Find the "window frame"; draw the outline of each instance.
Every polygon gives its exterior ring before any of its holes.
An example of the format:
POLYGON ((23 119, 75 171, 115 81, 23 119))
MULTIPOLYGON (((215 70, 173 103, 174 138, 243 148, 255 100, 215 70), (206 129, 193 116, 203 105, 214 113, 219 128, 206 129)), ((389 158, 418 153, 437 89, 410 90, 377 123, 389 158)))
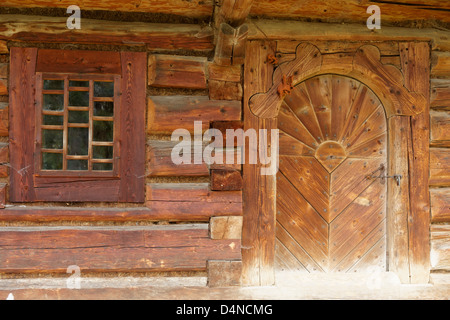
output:
MULTIPOLYGON (((61 73, 50 73, 36 72, 36 93, 35 97, 36 113, 36 125, 35 135, 36 139, 35 150, 35 167, 36 176, 56 176, 63 177, 70 176, 105 177, 119 177, 120 159, 119 137, 120 125, 120 89, 121 77, 117 75, 101 75, 61 73), (114 95, 113 99, 114 105, 114 111, 113 120, 114 124, 113 131, 113 140, 111 144, 113 147, 113 171, 95 171, 89 168, 88 170, 74 170, 64 169, 64 165, 68 157, 74 157, 67 154, 67 138, 69 125, 68 120, 68 113, 69 109, 68 98, 69 87, 67 82, 72 79, 78 80, 101 81, 110 80, 114 81, 114 95), (63 133, 63 147, 62 151, 63 157, 63 169, 59 170, 48 170, 42 169, 42 153, 44 152, 42 146, 42 135, 43 97, 46 90, 43 89, 43 81, 49 78, 52 80, 65 80, 64 89, 60 90, 64 95, 64 107, 63 111, 64 123, 62 127, 63 133)), ((86 91, 89 91, 89 121, 88 126, 89 130, 88 153, 88 167, 91 162, 96 163, 102 163, 98 159, 94 159, 91 153, 91 146, 102 144, 91 140, 94 119, 93 110, 94 99, 91 84, 86 91)))
POLYGON ((39 202, 43 201, 60 202, 126 202, 143 203, 145 199, 145 160, 146 140, 145 125, 147 52, 126 52, 74 50, 42 49, 27 47, 10 47, 10 106, 9 110, 10 124, 9 132, 10 140, 10 183, 9 202, 39 202), (114 152, 119 151, 117 171, 117 175, 106 174, 84 175, 79 172, 59 172, 55 173, 40 169, 40 153, 37 153, 39 141, 37 134, 38 126, 36 122, 42 117, 35 100, 39 95, 39 78, 44 74, 55 74, 75 74, 81 78, 85 76, 104 77, 114 76, 121 80, 115 83, 115 94, 120 101, 120 112, 114 115, 118 128, 114 133, 119 135, 114 141, 118 145, 114 152))

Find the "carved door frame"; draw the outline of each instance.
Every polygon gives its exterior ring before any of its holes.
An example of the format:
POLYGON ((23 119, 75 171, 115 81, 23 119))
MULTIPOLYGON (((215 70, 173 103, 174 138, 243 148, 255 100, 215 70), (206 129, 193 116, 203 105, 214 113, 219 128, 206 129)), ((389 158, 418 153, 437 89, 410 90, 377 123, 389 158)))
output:
MULTIPOLYGON (((255 40, 247 42, 244 75, 244 129, 277 129, 277 116, 283 99, 295 85, 315 76, 326 74, 335 74, 354 78, 369 87, 378 97, 385 108, 388 125, 388 175, 402 175, 399 185, 392 179, 388 179, 387 244, 389 270, 397 274, 403 283, 425 283, 429 282, 430 258, 429 235, 430 216, 429 212, 430 204, 428 187, 429 171, 429 100, 430 46, 428 42, 399 42, 399 52, 401 63, 401 69, 381 62, 379 49, 373 45, 362 44, 356 51, 349 53, 323 54, 313 43, 299 42, 294 59, 275 67, 267 57, 274 57, 276 50, 276 41, 255 40)), ((275 283, 274 267, 275 249, 276 185, 276 176, 260 176, 261 164, 250 164, 244 163, 244 219, 242 239, 243 285, 271 285, 275 283)))

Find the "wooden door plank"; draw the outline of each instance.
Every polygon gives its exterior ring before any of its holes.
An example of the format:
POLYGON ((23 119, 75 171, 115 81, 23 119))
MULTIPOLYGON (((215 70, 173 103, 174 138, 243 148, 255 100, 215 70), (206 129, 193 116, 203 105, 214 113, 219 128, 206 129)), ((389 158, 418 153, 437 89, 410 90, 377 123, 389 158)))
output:
POLYGON ((387 132, 383 132, 383 133, 375 137, 368 141, 361 144, 355 146, 351 146, 347 149, 348 157, 351 158, 381 158, 381 157, 385 158, 387 154, 387 132))
POLYGON ((285 270, 305 273, 309 273, 306 269, 295 257, 284 245, 281 241, 277 239, 275 249, 276 250, 275 263, 277 271, 285 271, 285 270))
POLYGON ((311 103, 305 83, 303 82, 295 87, 291 92, 291 94, 285 97, 284 101, 294 113, 311 135, 313 137, 319 142, 324 140, 324 139, 317 117, 314 108, 311 103))
POLYGON ((349 273, 358 272, 363 272, 375 274, 376 277, 377 272, 381 274, 386 271, 386 235, 384 235, 376 244, 372 246, 358 262, 348 270, 349 273))
POLYGON ((327 140, 331 138, 331 110, 332 88, 332 83, 331 76, 320 76, 306 81, 305 84, 311 104, 314 109, 321 131, 323 139, 327 140))
POLYGON ((314 149, 311 148, 283 131, 279 131, 279 155, 284 156, 314 156, 314 149))

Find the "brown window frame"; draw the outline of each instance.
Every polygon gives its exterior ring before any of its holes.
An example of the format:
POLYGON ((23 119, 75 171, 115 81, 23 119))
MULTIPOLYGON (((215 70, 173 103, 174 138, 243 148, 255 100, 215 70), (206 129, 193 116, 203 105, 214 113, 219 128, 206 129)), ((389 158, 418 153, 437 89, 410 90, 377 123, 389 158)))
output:
MULTIPOLYGON (((10 163, 12 168, 10 176, 10 202, 56 201, 75 202, 95 201, 108 202, 145 202, 145 118, 146 92, 146 73, 147 55, 142 52, 121 52, 22 48, 12 47, 11 52, 10 81, 10 163), (114 151, 112 171, 59 170, 41 170, 41 145, 43 78, 48 76, 67 80, 70 78, 95 80, 114 79, 114 151)), ((63 149, 67 147, 67 139, 68 85, 65 82, 64 105, 64 123, 62 127, 65 132, 63 149)), ((90 110, 89 127, 92 132, 93 122, 92 106, 93 95, 90 95, 90 110)), ((92 160, 91 147, 88 156, 92 160)), ((89 91, 92 93, 92 81, 89 91)))

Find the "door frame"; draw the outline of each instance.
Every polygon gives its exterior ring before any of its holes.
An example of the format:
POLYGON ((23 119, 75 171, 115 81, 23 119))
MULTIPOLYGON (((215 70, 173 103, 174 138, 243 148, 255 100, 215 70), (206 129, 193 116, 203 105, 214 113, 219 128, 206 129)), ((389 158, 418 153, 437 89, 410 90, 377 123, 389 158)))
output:
MULTIPOLYGON (((429 228, 430 224, 430 203, 428 186, 429 172, 429 92, 430 70, 430 44, 426 42, 398 42, 401 68, 382 63, 379 49, 373 45, 363 43, 355 52, 324 54, 312 43, 299 41, 294 59, 277 66, 273 64, 277 42, 266 40, 254 40, 247 43, 244 71, 244 129, 276 129, 278 112, 283 99, 295 85, 315 76, 326 74, 335 74, 354 78, 367 86, 378 96, 386 111, 388 127, 388 175, 403 175, 398 186, 394 179, 388 179, 387 204, 387 232, 388 270, 397 274, 402 283, 428 283, 430 268, 429 228)), ((242 240, 243 284, 248 286, 261 285, 273 285, 275 281, 274 266, 275 250, 276 200, 276 176, 261 176, 260 171, 262 165, 244 163, 243 169, 244 185, 243 193, 244 214, 242 240)))

